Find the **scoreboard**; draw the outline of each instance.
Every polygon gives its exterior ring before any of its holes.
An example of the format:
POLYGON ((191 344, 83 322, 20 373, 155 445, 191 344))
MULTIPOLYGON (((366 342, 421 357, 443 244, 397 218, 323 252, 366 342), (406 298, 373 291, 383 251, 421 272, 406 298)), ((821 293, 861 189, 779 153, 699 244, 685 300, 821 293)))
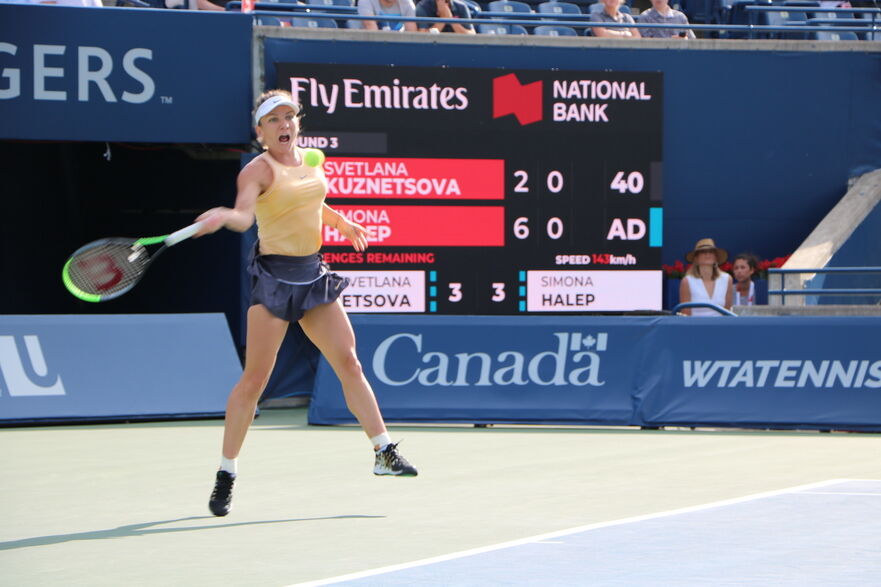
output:
POLYGON ((277 63, 279 76, 303 108, 300 146, 321 148, 327 156, 328 205, 369 230, 369 249, 359 253, 332 227, 324 227, 324 257, 333 269, 351 280, 341 299, 348 312, 425 313, 479 315, 558 314, 661 309, 662 181, 662 74, 655 72, 559 71, 277 63))

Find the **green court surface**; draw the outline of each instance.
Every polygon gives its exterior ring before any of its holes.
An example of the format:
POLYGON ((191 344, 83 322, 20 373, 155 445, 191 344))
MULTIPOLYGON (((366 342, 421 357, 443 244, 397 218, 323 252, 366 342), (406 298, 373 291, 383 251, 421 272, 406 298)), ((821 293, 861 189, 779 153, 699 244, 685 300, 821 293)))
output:
MULTIPOLYGON (((0 429, 2 468, 0 500, 0 585, 177 585, 280 586, 335 577, 602 522, 652 514, 832 479, 881 479, 881 438, 876 434, 759 431, 649 430, 566 427, 391 426, 392 439, 403 440, 399 450, 421 471, 417 479, 376 478, 372 473, 372 451, 364 434, 355 427, 308 427, 305 409, 265 410, 252 427, 241 458, 232 514, 220 519, 208 514, 207 503, 219 457, 222 421, 205 421, 0 429)), ((436 585, 450 584, 438 576, 436 585)))

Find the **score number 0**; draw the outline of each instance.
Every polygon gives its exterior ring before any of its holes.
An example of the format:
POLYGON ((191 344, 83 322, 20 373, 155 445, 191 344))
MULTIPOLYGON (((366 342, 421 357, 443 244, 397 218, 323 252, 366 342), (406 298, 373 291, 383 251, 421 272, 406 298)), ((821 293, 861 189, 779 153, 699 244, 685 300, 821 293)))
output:
MULTIPOLYGON (((559 170, 553 170, 548 173, 546 183, 548 191, 555 194, 561 192, 564 186, 564 176, 559 170)), ((548 220, 546 228, 548 236, 552 239, 556 240, 562 237, 563 233, 563 223, 561 219, 557 217, 553 217, 548 220)), ((514 222, 513 232, 515 237, 522 240, 528 238, 530 232, 527 217, 517 217, 514 222)), ((514 175, 518 181, 513 190, 516 193, 529 193, 528 181, 529 177, 528 172, 524 170, 515 170, 514 175)))

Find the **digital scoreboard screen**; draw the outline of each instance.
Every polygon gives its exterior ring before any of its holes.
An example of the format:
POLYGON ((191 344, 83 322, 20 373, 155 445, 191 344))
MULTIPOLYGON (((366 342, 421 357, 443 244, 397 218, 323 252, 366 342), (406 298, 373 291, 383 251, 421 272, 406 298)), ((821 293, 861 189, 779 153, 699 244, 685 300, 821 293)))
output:
POLYGON ((662 73, 655 72, 553 71, 277 63, 279 76, 303 108, 301 146, 321 148, 327 154, 328 205, 369 230, 369 248, 360 254, 331 226, 324 229, 324 258, 335 271, 351 279, 341 299, 348 312, 421 313, 481 315, 556 314, 661 309, 662 179, 662 73))

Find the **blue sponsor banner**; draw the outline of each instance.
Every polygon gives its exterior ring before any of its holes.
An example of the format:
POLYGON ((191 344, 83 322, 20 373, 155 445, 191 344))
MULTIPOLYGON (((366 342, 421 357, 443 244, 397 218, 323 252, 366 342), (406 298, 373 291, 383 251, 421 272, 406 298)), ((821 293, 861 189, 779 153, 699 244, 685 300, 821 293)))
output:
MULTIPOLYGON (((631 423, 634 350, 654 318, 593 318, 588 321, 564 317, 492 317, 366 316, 352 315, 358 341, 359 356, 369 381, 373 386, 385 418, 390 421, 483 422, 568 422, 620 425, 631 423)), ((354 421, 345 405, 340 384, 325 360, 321 360, 309 413, 309 423, 332 424, 354 421)))
MULTIPOLYGON (((881 318, 867 317, 693 318, 669 317, 520 317, 351 316, 358 339, 359 357, 388 422, 567 423, 648 426, 705 426, 777 428, 881 430, 881 358, 876 343, 881 331, 881 318)), ((339 382, 325 360, 321 359, 309 414, 310 424, 335 424, 355 421, 346 408, 339 382)))
POLYGON ((240 364, 223 314, 176 314, 172 315, 0 316, 0 424, 83 420, 154 419, 221 416, 224 412, 226 397, 241 373, 240 364))
POLYGON ((246 143, 250 140, 251 78, 251 17, 237 13, 207 13, 180 11, 0 4, 0 131, 0 138, 45 140, 230 143, 246 143))
POLYGON ((664 319, 650 333, 643 342, 650 351, 640 366, 639 386, 635 393, 640 421, 650 425, 695 424, 740 427, 830 429, 881 429, 881 354, 878 343, 881 332, 881 319, 872 317, 745 317, 740 319, 708 318, 689 320, 664 319))

